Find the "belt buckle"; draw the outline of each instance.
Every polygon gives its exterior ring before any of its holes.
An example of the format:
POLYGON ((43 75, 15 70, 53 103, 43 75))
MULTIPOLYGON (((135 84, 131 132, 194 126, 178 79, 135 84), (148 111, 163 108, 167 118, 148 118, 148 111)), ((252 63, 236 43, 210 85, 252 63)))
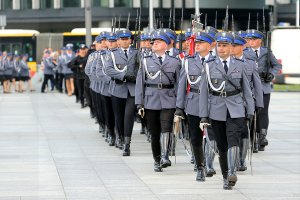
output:
POLYGON ((197 89, 198 94, 200 94, 200 89, 197 89))
POLYGON ((162 89, 162 83, 159 83, 158 85, 158 89, 162 89))
POLYGON ((226 98, 227 96, 226 91, 222 91, 220 94, 221 97, 226 98))

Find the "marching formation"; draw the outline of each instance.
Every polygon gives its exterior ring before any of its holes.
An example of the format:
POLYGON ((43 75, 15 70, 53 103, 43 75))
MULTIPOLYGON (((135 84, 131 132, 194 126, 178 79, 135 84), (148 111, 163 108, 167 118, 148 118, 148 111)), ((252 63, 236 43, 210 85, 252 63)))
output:
POLYGON ((0 52, 0 81, 3 86, 3 93, 6 94, 11 93, 12 89, 12 85, 15 91, 15 92, 19 92, 21 93, 25 91, 27 91, 26 90, 23 83, 28 82, 28 90, 32 92, 33 91, 31 82, 30 73, 30 68, 27 63, 28 56, 27 54, 19 55, 13 55, 12 53, 4 51, 5 52, 0 52))
MULTIPOLYGON (((146 133, 151 144, 155 172, 161 172, 172 165, 169 155, 176 155, 176 139, 184 137, 190 142, 193 163, 197 181, 205 181, 207 177, 212 177, 216 172, 213 165, 215 155, 219 154, 219 162, 223 179, 223 188, 230 191, 237 181, 236 171, 247 171, 246 157, 247 153, 263 151, 268 144, 266 137, 269 123, 268 116, 268 108, 270 100, 271 82, 282 66, 278 62, 268 47, 262 47, 266 34, 252 28, 246 31, 228 31, 228 24, 221 32, 214 27, 202 25, 199 21, 199 17, 195 17, 191 28, 179 34, 169 28, 160 28, 150 32, 141 32, 136 30, 134 35, 128 28, 116 30, 113 27, 112 32, 101 32, 94 40, 95 49, 87 51, 86 45, 82 45, 76 57, 69 46, 65 48, 71 52, 60 55, 58 65, 54 59, 49 62, 45 59, 44 67, 55 65, 61 66, 66 82, 66 87, 69 95, 74 94, 73 80, 76 79, 77 97, 83 108, 86 101, 91 113, 99 125, 99 131, 103 136, 110 146, 114 146, 122 150, 122 156, 131 156, 132 132, 137 112, 142 123, 142 133, 146 133)), ((45 81, 52 78, 45 73, 45 81)))

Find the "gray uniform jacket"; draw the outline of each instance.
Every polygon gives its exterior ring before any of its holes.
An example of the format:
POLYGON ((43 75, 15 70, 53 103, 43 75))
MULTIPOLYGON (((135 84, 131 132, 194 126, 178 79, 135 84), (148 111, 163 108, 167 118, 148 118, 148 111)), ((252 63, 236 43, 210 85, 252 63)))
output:
POLYGON ((208 73, 205 68, 206 73, 203 74, 200 83, 199 115, 199 117, 208 117, 211 119, 221 121, 227 121, 227 110, 232 118, 242 118, 246 116, 245 109, 247 114, 254 115, 254 102, 251 90, 244 65, 241 61, 231 57, 228 71, 226 76, 235 86, 232 85, 222 76, 226 74, 223 66, 219 58, 217 58, 207 62, 209 70, 209 77, 213 86, 217 89, 225 80, 225 92, 235 91, 237 89, 234 87, 240 87, 242 92, 235 95, 229 96, 216 96, 210 93, 211 87, 208 82, 208 73))
POLYGON ((0 59, 0 75, 4 75, 4 60, 2 59, 0 59))
POLYGON ((44 74, 47 75, 54 75, 54 68, 57 67, 53 64, 52 59, 53 58, 46 58, 43 60, 44 70, 44 74))
POLYGON ((62 74, 63 68, 62 64, 63 62, 63 58, 61 54, 58 58, 58 60, 56 68, 58 74, 62 74))
POLYGON ((20 72, 20 76, 23 77, 29 77, 29 68, 27 62, 23 60, 20 60, 19 62, 20 72))
POLYGON ((69 55, 65 53, 65 55, 64 53, 61 57, 61 58, 60 62, 61 60, 62 72, 64 74, 73 74, 72 70, 68 67, 68 63, 75 57, 75 54, 74 53, 70 55, 69 55))
POLYGON ((255 102, 255 106, 258 107, 263 108, 264 106, 263 98, 263 94, 261 80, 259 76, 258 69, 256 62, 253 59, 249 58, 248 58, 244 55, 242 59, 242 62, 244 62, 244 67, 245 65, 246 72, 249 82, 249 83, 252 93, 255 102))
POLYGON ((101 51, 95 51, 89 55, 87 63, 85 68, 85 72, 88 77, 89 77, 90 81, 90 89, 97 93, 100 93, 101 91, 101 87, 99 81, 99 79, 97 79, 96 72, 96 67, 99 58, 100 53, 99 52, 101 51))
MULTIPOLYGON (((203 66, 200 59, 199 54, 195 54, 195 56, 191 57, 186 57, 183 61, 183 65, 180 72, 180 76, 178 90, 177 94, 176 107, 183 109, 184 109, 187 114, 195 116, 199 116, 199 103, 200 91, 199 89, 200 81, 203 69, 203 66), (191 91, 187 93, 188 79, 189 77, 191 91), (186 60, 188 60, 188 63, 186 63, 186 60), (189 64, 186 66, 184 65, 189 64)), ((210 60, 215 57, 209 56, 208 60, 210 60)))
POLYGON ((137 75, 138 68, 139 68, 137 60, 138 52, 137 50, 133 48, 129 48, 128 56, 128 60, 126 57, 122 49, 121 48, 117 48, 108 52, 106 57, 105 64, 106 68, 105 69, 105 73, 112 78, 113 81, 111 82, 110 89, 110 93, 114 96, 120 98, 127 98, 129 92, 130 96, 135 96, 135 83, 131 82, 123 82, 125 74, 128 73, 135 76, 137 75), (113 62, 111 53, 114 55, 115 59, 115 63, 118 70, 116 70, 114 65, 113 62), (127 70, 121 72, 119 72, 123 70, 125 66, 127 66, 127 70))
POLYGON ((180 62, 177 58, 166 55, 166 57, 161 65, 155 53, 152 55, 144 58, 141 63, 142 71, 140 67, 138 72, 136 84, 135 95, 135 105, 144 105, 144 108, 154 110, 171 109, 176 107, 176 98, 178 85, 179 81, 180 71, 180 62), (161 89, 152 87, 147 87, 146 84, 151 84, 156 85, 161 84, 168 85, 172 84, 175 86, 172 88, 165 88, 161 89), (148 71, 151 76, 155 75, 158 71, 162 71, 161 68, 165 73, 162 72, 153 80, 146 76, 146 71, 148 71), (143 86, 143 82, 145 83, 143 86))
MULTIPOLYGON (((260 47, 260 51, 259 56, 257 59, 255 52, 250 48, 245 49, 244 52, 246 56, 253 59, 257 61, 258 65, 258 71, 260 75, 263 72, 267 72, 268 60, 268 49, 264 47, 260 47)), ((278 73, 282 68, 282 66, 275 57, 271 51, 270 56, 270 65, 269 72, 271 72, 274 76, 278 74, 278 73)), ((270 82, 266 82, 263 80, 261 80, 262 84, 262 89, 264 94, 270 94, 272 90, 270 82)))
POLYGON ((107 51, 105 50, 103 50, 98 53, 98 58, 96 64, 96 75, 98 82, 99 80, 100 93, 105 96, 111 96, 110 91, 109 93, 109 88, 111 79, 112 78, 107 75, 106 76, 105 69, 105 58, 107 55, 107 51))
POLYGON ((9 75, 11 76, 13 74, 14 66, 13 60, 6 60, 8 59, 4 60, 4 75, 9 75))

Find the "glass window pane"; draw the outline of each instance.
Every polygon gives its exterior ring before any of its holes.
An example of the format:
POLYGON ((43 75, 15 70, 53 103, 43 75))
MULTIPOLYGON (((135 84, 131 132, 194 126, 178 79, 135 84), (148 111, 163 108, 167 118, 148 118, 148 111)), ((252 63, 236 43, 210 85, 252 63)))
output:
POLYGON ((142 3, 142 7, 147 8, 149 7, 149 0, 143 0, 142 3))
POLYGON ((32 0, 22 0, 21 3, 21 9, 32 9, 32 0))
POLYGON ((93 6, 96 7, 109 7, 109 0, 93 0, 92 3, 93 6))
POLYGON ((114 3, 115 3, 115 7, 132 7, 132 0, 115 0, 114 3))
POLYGON ((80 0, 62 0, 63 4, 62 3, 63 7, 80 7, 80 0))
POLYGON ((40 0, 40 8, 42 9, 49 8, 53 8, 53 0, 40 0))
POLYGON ((2 0, 2 6, 1 6, 3 10, 6 9, 12 9, 12 0, 2 0))

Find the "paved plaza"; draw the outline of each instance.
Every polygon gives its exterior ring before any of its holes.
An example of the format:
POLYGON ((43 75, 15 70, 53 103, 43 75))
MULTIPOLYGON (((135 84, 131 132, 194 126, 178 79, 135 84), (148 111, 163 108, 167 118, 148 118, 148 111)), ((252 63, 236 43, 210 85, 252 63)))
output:
POLYGON ((163 173, 154 173, 153 168, 153 160, 150 145, 146 140, 145 135, 139 135, 140 124, 135 123, 130 157, 121 157, 121 151, 113 147, 109 147, 98 132, 97 124, 90 118, 88 108, 80 109, 80 105, 75 103, 75 98, 54 92, 42 94, 37 92, 36 93, 8 94, 0 94, 0 200, 88 200, 125 200, 129 199, 144 200, 175 200, 228 199, 232 200, 255 199, 300 199, 300 93, 272 93, 270 111, 269 145, 264 152, 253 155, 253 177, 249 169, 245 172, 238 172, 238 182, 232 191, 223 191, 222 186, 222 179, 217 156, 215 160, 216 176, 206 179, 206 182, 196 182, 193 167, 185 153, 182 143, 177 143, 177 156, 172 158, 172 167, 166 168, 163 173))

